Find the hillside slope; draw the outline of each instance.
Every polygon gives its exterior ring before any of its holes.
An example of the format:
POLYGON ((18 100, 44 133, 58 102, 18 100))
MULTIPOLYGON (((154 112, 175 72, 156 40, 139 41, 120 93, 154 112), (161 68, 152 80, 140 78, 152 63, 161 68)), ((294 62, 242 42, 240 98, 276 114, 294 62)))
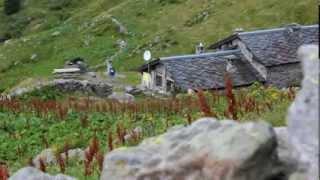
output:
MULTIPOLYGON (((94 66, 103 63, 106 58, 113 57, 116 68, 122 71, 128 71, 143 63, 141 56, 145 49, 150 49, 155 57, 175 54, 192 53, 195 44, 201 41, 207 45, 231 33, 236 28, 242 27, 247 30, 282 26, 289 23, 296 22, 302 24, 317 24, 317 2, 313 0, 285 0, 281 1, 275 0, 244 0, 240 2, 236 0, 111 0, 24 0, 22 10, 18 13, 10 16, 0 15, 0 37, 8 34, 15 38, 4 44, 0 44, 0 92, 29 77, 47 77, 51 75, 52 69, 61 66, 65 60, 79 56, 87 59, 90 65, 94 66), (123 40, 128 44, 126 48, 120 49, 118 43, 123 40), (118 26, 122 26, 120 32, 118 26)), ((3 11, 3 2, 0 1, 0 11, 3 11)))

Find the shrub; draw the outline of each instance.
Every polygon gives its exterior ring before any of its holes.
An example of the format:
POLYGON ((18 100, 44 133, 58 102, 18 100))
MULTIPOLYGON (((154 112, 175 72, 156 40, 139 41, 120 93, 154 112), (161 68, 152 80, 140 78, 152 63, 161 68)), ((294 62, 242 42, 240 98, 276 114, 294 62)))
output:
POLYGON ((26 16, 10 16, 10 18, 8 18, 10 23, 8 25, 5 29, 6 33, 6 37, 11 38, 18 38, 22 36, 23 32, 27 26, 30 22, 30 19, 26 16))
POLYGON ((49 9, 54 10, 60 10, 64 8, 65 7, 69 6, 72 2, 72 0, 50 0, 49 3, 49 9))
POLYGON ((16 13, 20 10, 21 4, 21 0, 5 0, 4 3, 4 11, 6 15, 10 15, 16 13))
POLYGON ((171 4, 178 4, 182 2, 179 0, 158 0, 156 1, 162 5, 171 4))

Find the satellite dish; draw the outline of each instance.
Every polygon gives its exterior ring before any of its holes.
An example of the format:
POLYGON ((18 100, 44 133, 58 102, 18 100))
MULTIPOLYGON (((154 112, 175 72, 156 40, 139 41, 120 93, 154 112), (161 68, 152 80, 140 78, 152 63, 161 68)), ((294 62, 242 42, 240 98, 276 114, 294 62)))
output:
POLYGON ((148 49, 147 51, 144 52, 144 60, 147 61, 151 60, 151 56, 152 58, 151 53, 148 49))

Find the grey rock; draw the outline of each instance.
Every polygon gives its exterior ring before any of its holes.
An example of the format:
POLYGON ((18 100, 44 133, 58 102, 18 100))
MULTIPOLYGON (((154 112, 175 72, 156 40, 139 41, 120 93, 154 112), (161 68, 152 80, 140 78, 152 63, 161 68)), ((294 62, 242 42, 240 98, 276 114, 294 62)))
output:
POLYGON ((61 174, 55 175, 57 176, 52 176, 48 174, 42 172, 35 168, 31 167, 25 167, 16 172, 13 176, 8 179, 11 180, 76 180, 76 178, 71 177, 61 174))
POLYGON ((10 95, 6 94, 0 94, 0 101, 5 101, 13 99, 12 98, 10 95))
POLYGON ((136 96, 134 95, 138 95, 142 94, 143 91, 140 89, 136 87, 131 86, 127 86, 126 88, 125 86, 125 92, 127 93, 136 96))
POLYGON ((32 60, 33 60, 37 59, 38 55, 36 54, 32 54, 30 58, 32 60))
POLYGON ((33 90, 26 88, 18 88, 14 90, 10 93, 10 96, 15 97, 20 96, 33 90))
POLYGON ((114 24, 118 27, 118 32, 122 34, 128 34, 129 33, 126 27, 119 21, 115 18, 112 17, 111 19, 114 24))
MULTIPOLYGON (((73 159, 78 161, 82 161, 85 160, 85 151, 79 148, 75 149, 72 149, 68 150, 68 157, 69 159, 73 159)), ((66 159, 66 155, 67 154, 63 153, 61 154, 62 158, 66 159)))
POLYGON ((109 99, 117 101, 121 103, 131 103, 135 101, 135 99, 133 95, 125 93, 121 93, 115 92, 111 94, 108 98, 109 99))
MULTIPOLYGON (((53 165, 57 164, 57 159, 53 150, 51 149, 45 149, 34 158, 33 159, 32 161, 34 165, 36 168, 40 168, 40 159, 47 165, 53 165)), ((85 160, 85 153, 82 149, 76 148, 78 149, 72 149, 68 150, 68 158, 71 159, 78 161, 82 161, 85 160)), ((66 153, 61 153, 61 157, 64 159, 66 159, 66 153)))
POLYGON ((52 149, 46 149, 44 150, 33 159, 33 165, 34 163, 35 167, 40 168, 40 160, 42 160, 46 165, 55 164, 56 162, 56 158, 52 149))
POLYGON ((62 33, 60 31, 56 31, 52 33, 51 36, 56 37, 54 36, 58 36, 62 33))
POLYGON ((128 132, 124 137, 126 141, 129 141, 133 139, 135 135, 136 136, 141 136, 142 134, 142 128, 140 127, 136 127, 132 132, 128 132))
POLYGON ((289 178, 289 180, 304 180, 308 179, 308 177, 306 173, 298 172, 291 174, 289 178))
POLYGON ((300 48, 298 54, 302 62, 304 75, 304 79, 302 83, 302 90, 298 94, 294 102, 291 106, 289 110, 288 119, 288 125, 290 141, 297 150, 299 154, 299 160, 307 165, 306 169, 309 175, 308 180, 314 180, 319 179, 318 165, 319 159, 319 63, 318 54, 319 50, 318 46, 310 45, 308 46, 304 46, 300 48))
POLYGON ((236 122, 227 120, 223 121, 219 121, 209 118, 205 118, 197 121, 187 127, 178 127, 170 130, 166 133, 162 135, 144 140, 139 146, 130 148, 115 150, 105 156, 104 167, 101 180, 114 180, 119 179, 128 180, 167 179, 210 180, 218 178, 224 178, 230 180, 263 180, 275 177, 283 170, 277 157, 276 148, 276 137, 272 127, 265 123, 261 122, 240 124, 236 122))
POLYGON ((300 164, 298 158, 297 158, 299 154, 289 140, 289 136, 288 129, 287 127, 276 127, 278 128, 274 128, 275 133, 276 133, 278 147, 277 145, 277 153, 280 161, 286 168, 287 174, 290 174, 299 171, 304 168, 302 164, 300 164))

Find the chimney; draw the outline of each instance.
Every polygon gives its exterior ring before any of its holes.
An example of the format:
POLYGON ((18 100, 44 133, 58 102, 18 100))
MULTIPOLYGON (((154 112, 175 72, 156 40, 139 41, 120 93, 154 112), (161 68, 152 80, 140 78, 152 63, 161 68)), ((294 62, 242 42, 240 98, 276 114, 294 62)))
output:
POLYGON ((234 29, 234 34, 238 34, 239 33, 244 32, 244 29, 242 28, 238 28, 234 29))
POLYGON ((198 54, 201 54, 205 52, 205 49, 203 43, 198 43, 200 44, 196 46, 196 52, 194 53, 198 54))

